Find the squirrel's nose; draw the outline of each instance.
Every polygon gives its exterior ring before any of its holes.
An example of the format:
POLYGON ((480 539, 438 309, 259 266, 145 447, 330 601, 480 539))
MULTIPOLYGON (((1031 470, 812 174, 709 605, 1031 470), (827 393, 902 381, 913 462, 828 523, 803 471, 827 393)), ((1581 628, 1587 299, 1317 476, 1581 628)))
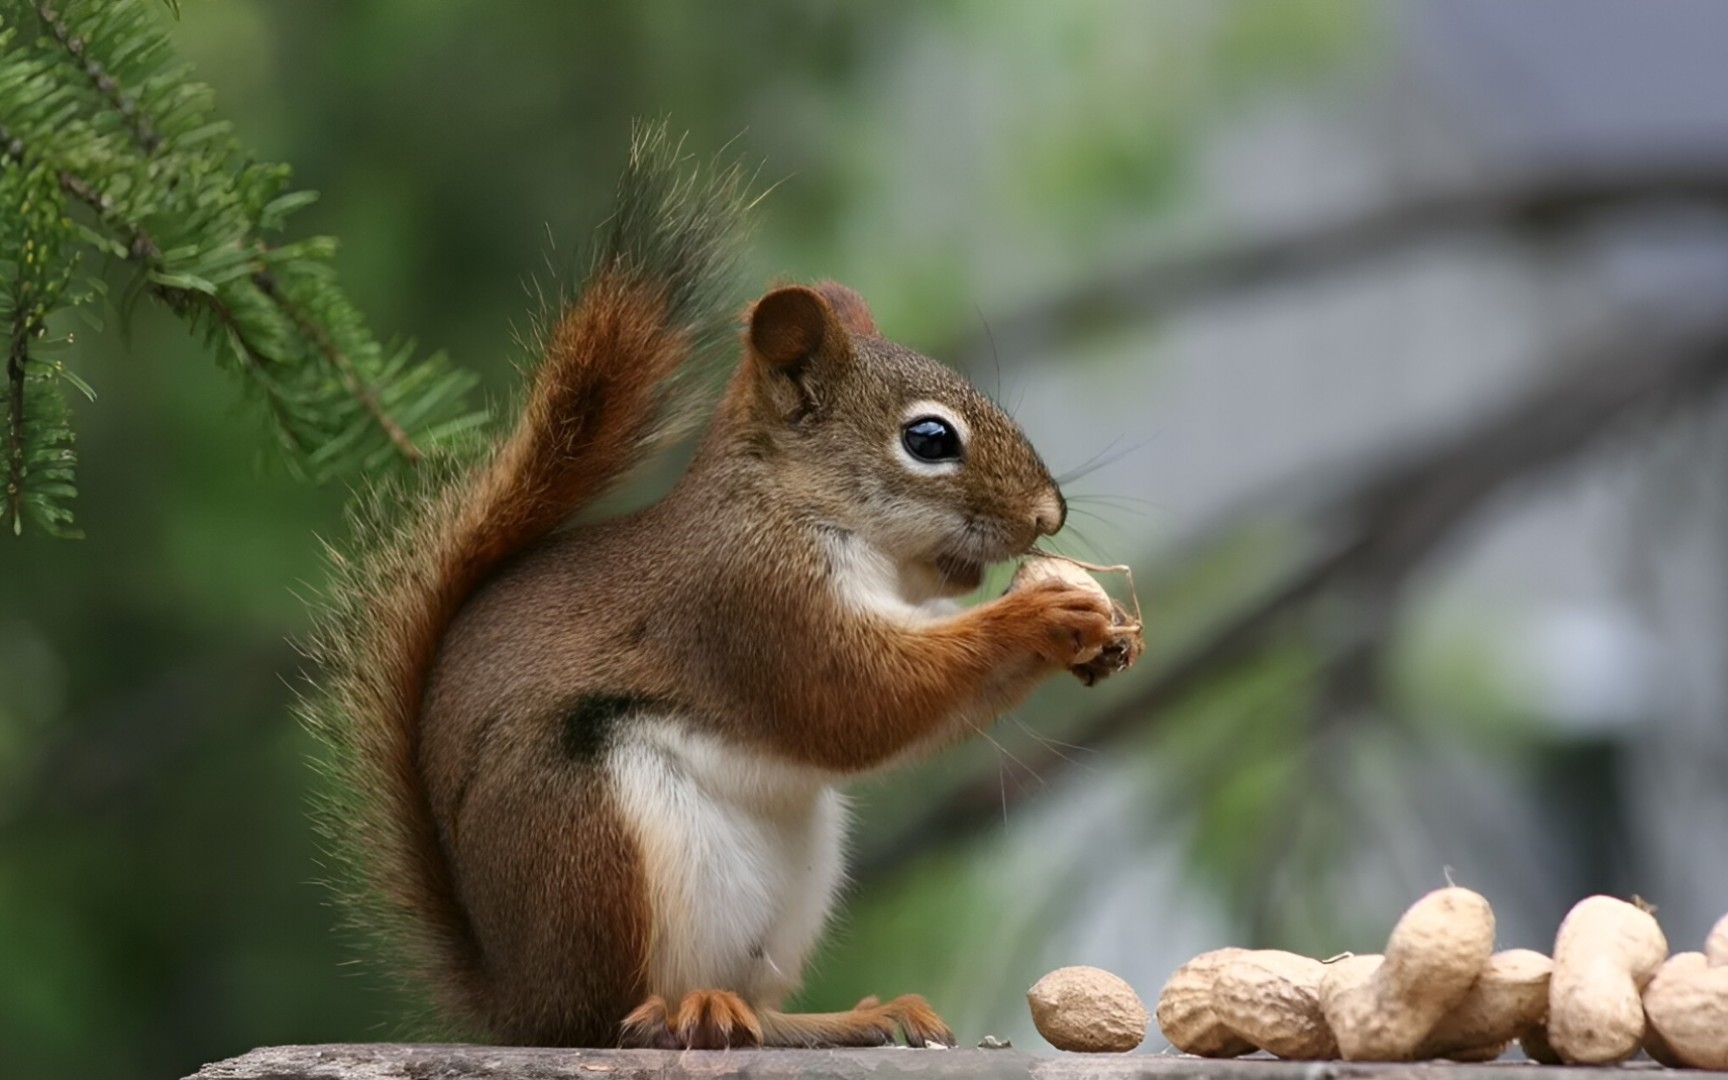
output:
POLYGON ((1038 535, 1044 536, 1056 534, 1064 525, 1066 516, 1066 501, 1058 490, 1053 490, 1045 495, 1034 508, 1033 525, 1038 535))

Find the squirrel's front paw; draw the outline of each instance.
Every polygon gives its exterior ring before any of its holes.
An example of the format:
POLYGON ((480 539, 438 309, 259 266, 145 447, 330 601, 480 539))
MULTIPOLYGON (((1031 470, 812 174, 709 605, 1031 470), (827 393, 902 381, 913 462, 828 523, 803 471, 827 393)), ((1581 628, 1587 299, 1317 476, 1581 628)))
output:
POLYGON ((1096 592, 1057 581, 1050 581, 1010 595, 1019 597, 1032 608, 1032 621, 1036 631, 1029 643, 1039 657, 1053 666, 1071 669, 1087 664, 1100 655, 1115 635, 1114 608, 1108 598, 1096 592))

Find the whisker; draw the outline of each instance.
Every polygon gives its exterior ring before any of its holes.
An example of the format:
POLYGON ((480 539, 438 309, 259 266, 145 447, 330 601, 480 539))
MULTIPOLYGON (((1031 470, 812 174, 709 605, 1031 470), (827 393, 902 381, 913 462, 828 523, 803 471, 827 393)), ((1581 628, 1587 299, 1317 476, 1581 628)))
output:
POLYGON ((1120 561, 1120 552, 1126 548, 1130 549, 1136 546, 1135 542, 1129 538, 1129 534, 1114 521, 1085 511, 1078 511, 1081 516, 1091 520, 1104 529, 1113 541, 1108 545, 1119 553, 1115 556, 1109 556, 1094 538, 1095 534, 1089 531, 1080 531, 1077 526, 1070 526, 1077 540, 1092 554, 1088 561, 1111 564, 1120 561))
POLYGON ((1148 510, 1156 510, 1162 513, 1170 513, 1169 506, 1138 497, 1117 494, 1089 493, 1087 494, 1065 495, 1065 499, 1072 509, 1075 503, 1099 503, 1127 510, 1146 517, 1148 510))
POLYGON ((1008 717, 1016 726, 1072 767, 1088 772, 1096 771, 1091 765, 1081 762, 1062 751, 1063 747, 1095 753, 1097 752, 1089 748, 1074 746, 1043 736, 1017 717, 1008 717))
MULTIPOLYGON (((1008 823, 1008 800, 1006 786, 1006 773, 1003 757, 1014 758, 982 725, 975 722, 969 722, 969 726, 996 749, 998 756, 998 776, 1003 825, 1006 830, 1008 823)), ((1031 774, 1042 783, 1042 779, 1035 772, 1031 774)))
MULTIPOLYGON (((1122 525, 1117 519, 1118 515, 1122 512, 1122 508, 1112 507, 1109 515, 1103 514, 1084 506, 1075 506, 1071 504, 1068 510, 1071 516, 1077 515, 1082 518, 1095 522, 1120 536, 1125 535, 1122 525)), ((1129 511, 1141 517, 1149 516, 1143 511, 1129 511)))
POLYGON ((1120 436, 1114 440, 1103 450, 1075 469, 1056 478, 1059 486, 1082 478, 1145 448, 1158 438, 1155 434, 1111 454, 1110 451, 1121 440, 1120 436))
POLYGON ((1109 525, 1115 524, 1104 516, 1096 512, 1084 507, 1077 507, 1070 505, 1069 512, 1071 516, 1077 514, 1102 524, 1109 525))
POLYGON ((1079 470, 1089 469, 1105 455, 1114 449, 1124 436, 1119 434, 1103 448, 1084 461, 1076 469, 1055 478, 1059 486, 1083 474, 1079 470))
POLYGON ((996 748, 999 753, 1010 760, 1029 776, 1038 782, 1041 787, 1048 787, 1047 783, 1038 771, 1032 768, 980 725, 973 723, 974 730, 996 748))
MULTIPOLYGON (((1000 406, 1002 402, 1002 373, 999 355, 993 334, 988 321, 984 316, 982 309, 974 305, 974 310, 983 329, 988 347, 992 358, 995 371, 995 388, 992 398, 1000 406)), ((1004 406, 1004 410, 1012 417, 1015 410, 1004 406)))
POLYGON ((1089 553, 1089 561, 1098 562, 1108 561, 1101 550, 1086 533, 1082 532, 1077 526, 1070 522, 1059 537, 1050 538, 1060 554, 1060 549, 1072 546, 1077 546, 1089 553), (1072 543, 1068 543, 1071 537, 1072 543), (1055 543, 1059 539, 1061 543, 1055 543))
POLYGON ((1034 733, 1039 740, 1052 747, 1060 747, 1092 755, 1098 755, 1102 752, 1095 747, 1067 742, 1053 737, 1034 733))

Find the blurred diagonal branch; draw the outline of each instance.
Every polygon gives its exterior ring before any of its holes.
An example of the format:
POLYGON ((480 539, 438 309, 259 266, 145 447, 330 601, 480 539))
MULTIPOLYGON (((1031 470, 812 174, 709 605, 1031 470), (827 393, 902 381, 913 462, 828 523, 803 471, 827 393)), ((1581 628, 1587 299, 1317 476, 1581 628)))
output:
MULTIPOLYGON (((1356 679, 1388 627, 1400 590, 1411 574, 1506 489, 1595 445, 1602 437, 1663 408, 1698 408, 1728 380, 1728 311, 1719 307, 1706 316, 1686 320, 1631 318, 1547 360, 1544 377, 1497 411, 1440 438, 1407 447, 1304 515, 1315 541, 1310 553, 1144 679, 1134 695, 1095 716, 1066 738, 1094 747, 1154 731, 1160 714, 1232 668, 1258 656, 1301 620, 1312 620, 1325 652, 1319 676, 1323 685, 1344 676, 1356 679)), ((971 781, 928 804, 895 835, 864 854, 857 871, 863 879, 891 873, 916 858, 1000 822, 1005 802, 1024 798, 1034 790, 1026 781, 991 774, 971 781)), ((1028 747, 1022 762, 1025 775, 1047 778, 1070 763, 1055 746, 1028 747)), ((1213 539, 1231 534, 1241 523, 1229 520, 1208 534, 1213 539)))
POLYGON ((990 355, 996 343, 1014 342, 1011 355, 1023 357, 1095 327, 1150 320, 1178 309, 1325 272, 1440 238, 1492 231, 1526 233, 1564 230, 1609 210, 1664 203, 1705 204, 1728 208, 1728 160, 1694 160, 1583 168, 1487 178, 1473 185, 1405 197, 1366 212, 1226 244, 1201 253, 1162 253, 1137 266, 1111 268, 1025 305, 937 353, 967 367, 990 355))

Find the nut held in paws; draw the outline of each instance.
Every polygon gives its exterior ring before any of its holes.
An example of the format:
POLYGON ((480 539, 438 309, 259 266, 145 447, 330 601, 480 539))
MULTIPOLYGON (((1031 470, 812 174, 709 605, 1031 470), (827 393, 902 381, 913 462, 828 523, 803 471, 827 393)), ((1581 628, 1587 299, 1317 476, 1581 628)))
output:
POLYGON ((1122 978, 1098 968, 1075 966, 1052 971, 1032 986, 1027 994, 1033 1020, 1038 1032, 1058 1049, 1081 1052, 1125 1052, 1136 1048, 1143 1040, 1150 1014, 1133 989, 1122 978))
MULTIPOLYGON (((1007 589, 1012 592, 1036 586, 1047 581, 1057 581, 1092 593, 1111 605, 1115 629, 1111 638, 1101 651, 1072 669, 1074 675, 1089 687, 1101 679, 1130 668, 1144 650, 1143 625, 1138 613, 1138 597, 1133 600, 1136 611, 1131 613, 1114 601, 1088 570, 1128 572, 1126 566, 1100 567, 1081 563, 1063 556, 1039 553, 1022 560, 1007 589)), ((1128 587, 1132 590, 1131 574, 1128 587)))

